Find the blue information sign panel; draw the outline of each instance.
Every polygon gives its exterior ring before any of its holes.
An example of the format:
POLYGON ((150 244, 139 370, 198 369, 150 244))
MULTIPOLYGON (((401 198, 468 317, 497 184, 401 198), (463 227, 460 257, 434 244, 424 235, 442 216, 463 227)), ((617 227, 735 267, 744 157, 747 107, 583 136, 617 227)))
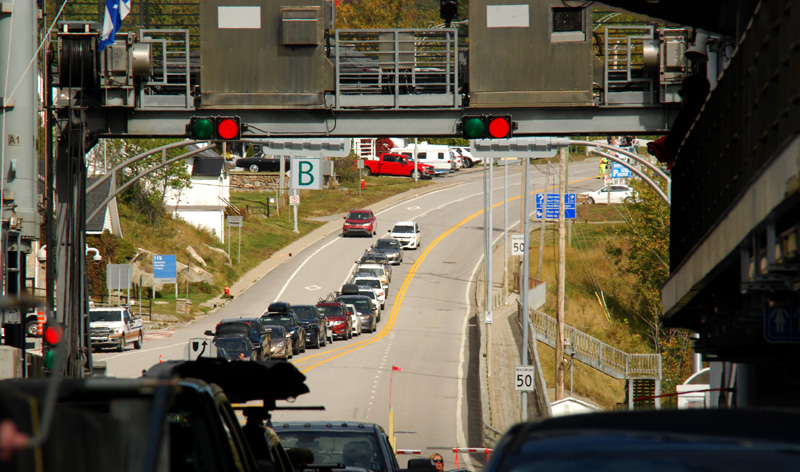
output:
POLYGON ((154 283, 176 283, 176 255, 153 255, 153 267, 154 283))
MULTIPOLYGON (((559 194, 542 194, 540 193, 536 195, 536 218, 541 220, 543 210, 547 219, 559 219, 559 194)), ((570 193, 564 195, 564 210, 566 219, 576 219, 576 194, 570 193)))
POLYGON ((764 317, 764 334, 767 341, 773 343, 800 343, 800 306, 796 305, 779 306, 775 305, 771 302, 767 301, 765 304, 764 317))
POLYGON ((612 168, 612 178, 629 178, 631 175, 631 170, 618 163, 613 163, 612 168))

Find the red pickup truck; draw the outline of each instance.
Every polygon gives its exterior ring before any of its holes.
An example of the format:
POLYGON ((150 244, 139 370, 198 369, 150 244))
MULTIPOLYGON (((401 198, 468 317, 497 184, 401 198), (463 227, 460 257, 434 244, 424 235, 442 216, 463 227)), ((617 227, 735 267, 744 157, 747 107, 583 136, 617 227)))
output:
MULTIPOLYGON (((378 159, 368 159, 364 161, 364 168, 367 175, 396 175, 413 177, 414 165, 413 161, 406 156, 401 154, 384 153, 380 155, 378 159)), ((429 178, 434 175, 433 166, 426 164, 417 163, 417 169, 421 178, 429 178)))

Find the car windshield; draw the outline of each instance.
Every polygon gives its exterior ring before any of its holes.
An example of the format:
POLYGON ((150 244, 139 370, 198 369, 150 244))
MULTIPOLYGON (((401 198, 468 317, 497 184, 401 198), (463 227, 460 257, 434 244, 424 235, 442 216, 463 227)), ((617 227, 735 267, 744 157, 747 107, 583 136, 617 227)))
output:
POLYGON ((340 300, 345 302, 349 304, 353 304, 356 308, 358 312, 362 313, 369 312, 371 308, 371 304, 369 300, 365 298, 361 297, 341 297, 340 300))
POLYGON ((348 217, 348 219, 355 220, 369 220, 370 218, 369 214, 365 212, 352 212, 348 217))
POLYGON ((392 230, 393 233, 413 233, 413 227, 411 226, 401 226, 397 225, 399 226, 395 226, 392 230))
POLYGON ((343 313, 341 305, 330 305, 324 306, 317 306, 318 311, 320 311, 323 315, 328 316, 341 316, 343 313))
POLYGON ((314 455, 313 462, 317 464, 343 464, 350 467, 358 467, 378 472, 388 470, 383 457, 380 453, 376 438, 372 434, 331 431, 295 431, 283 429, 279 432, 282 445, 286 448, 308 448, 314 455))
POLYGON ((262 322, 272 324, 274 324, 286 327, 287 326, 294 326, 295 324, 294 320, 291 316, 271 315, 266 315, 262 318, 262 322))
POLYGON ((362 268, 358 270, 358 272, 354 275, 358 276, 362 275, 373 276, 379 276, 383 274, 376 269, 364 269, 362 268))
POLYGON ((90 311, 89 317, 91 322, 115 322, 122 321, 122 311, 118 310, 113 310, 107 311, 104 310, 100 311, 90 311))
POLYGON ((248 350, 247 342, 244 338, 238 337, 226 337, 222 338, 217 338, 214 342, 217 348, 221 348, 230 353, 231 351, 239 352, 248 350))
POLYGON ((373 279, 369 279, 357 278, 358 279, 354 279, 353 283, 357 285, 363 285, 368 286, 372 288, 382 288, 380 280, 373 279))
POLYGON ((281 337, 285 331, 280 327, 276 326, 268 327, 270 331, 272 339, 281 337))
POLYGON ((380 249, 398 249, 401 247, 400 246, 399 242, 395 240, 390 240, 384 239, 382 240, 378 240, 375 246, 375 248, 380 249))
POLYGON ((298 318, 302 320, 316 320, 317 313, 312 306, 294 306, 294 311, 298 318))

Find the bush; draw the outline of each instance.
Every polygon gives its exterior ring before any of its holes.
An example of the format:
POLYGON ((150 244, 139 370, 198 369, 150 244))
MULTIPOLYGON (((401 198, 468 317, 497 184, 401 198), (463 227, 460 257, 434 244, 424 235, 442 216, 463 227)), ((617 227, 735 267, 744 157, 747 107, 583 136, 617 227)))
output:
POLYGON ((337 178, 340 183, 358 183, 359 179, 359 171, 356 165, 356 159, 353 155, 346 157, 341 157, 333 158, 333 162, 337 178))

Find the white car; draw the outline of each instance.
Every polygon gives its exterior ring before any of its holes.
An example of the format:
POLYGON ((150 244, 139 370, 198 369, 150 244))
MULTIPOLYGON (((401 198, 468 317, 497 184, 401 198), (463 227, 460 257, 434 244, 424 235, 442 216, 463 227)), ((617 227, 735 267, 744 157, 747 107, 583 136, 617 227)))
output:
POLYGON ((466 167, 471 167, 477 164, 482 163, 482 158, 473 156, 470 151, 468 147, 453 147, 456 153, 461 156, 462 160, 466 167))
POLYGON ((347 308, 351 318, 352 324, 352 329, 351 329, 353 336, 358 336, 362 334, 362 322, 355 305, 351 304, 344 304, 347 308))
POLYGON ((383 264, 362 263, 356 265, 355 273, 368 273, 377 277, 381 278, 386 286, 385 288, 388 288, 388 283, 391 282, 391 275, 383 264))
POLYGON ((595 191, 581 193, 581 195, 585 196, 588 204, 603 204, 610 203, 614 204, 621 203, 635 203, 635 193, 631 187, 619 184, 613 184, 608 186, 605 186, 595 191))
POLYGON ((374 293, 379 302, 381 309, 385 308, 385 302, 386 296, 381 279, 377 277, 371 276, 370 277, 364 276, 357 276, 359 277, 354 277, 350 283, 358 285, 366 286, 373 290, 374 293))
POLYGON ((399 241, 404 248, 415 249, 419 247, 421 239, 420 229, 417 223, 413 221, 397 221, 390 232, 390 237, 399 241))

